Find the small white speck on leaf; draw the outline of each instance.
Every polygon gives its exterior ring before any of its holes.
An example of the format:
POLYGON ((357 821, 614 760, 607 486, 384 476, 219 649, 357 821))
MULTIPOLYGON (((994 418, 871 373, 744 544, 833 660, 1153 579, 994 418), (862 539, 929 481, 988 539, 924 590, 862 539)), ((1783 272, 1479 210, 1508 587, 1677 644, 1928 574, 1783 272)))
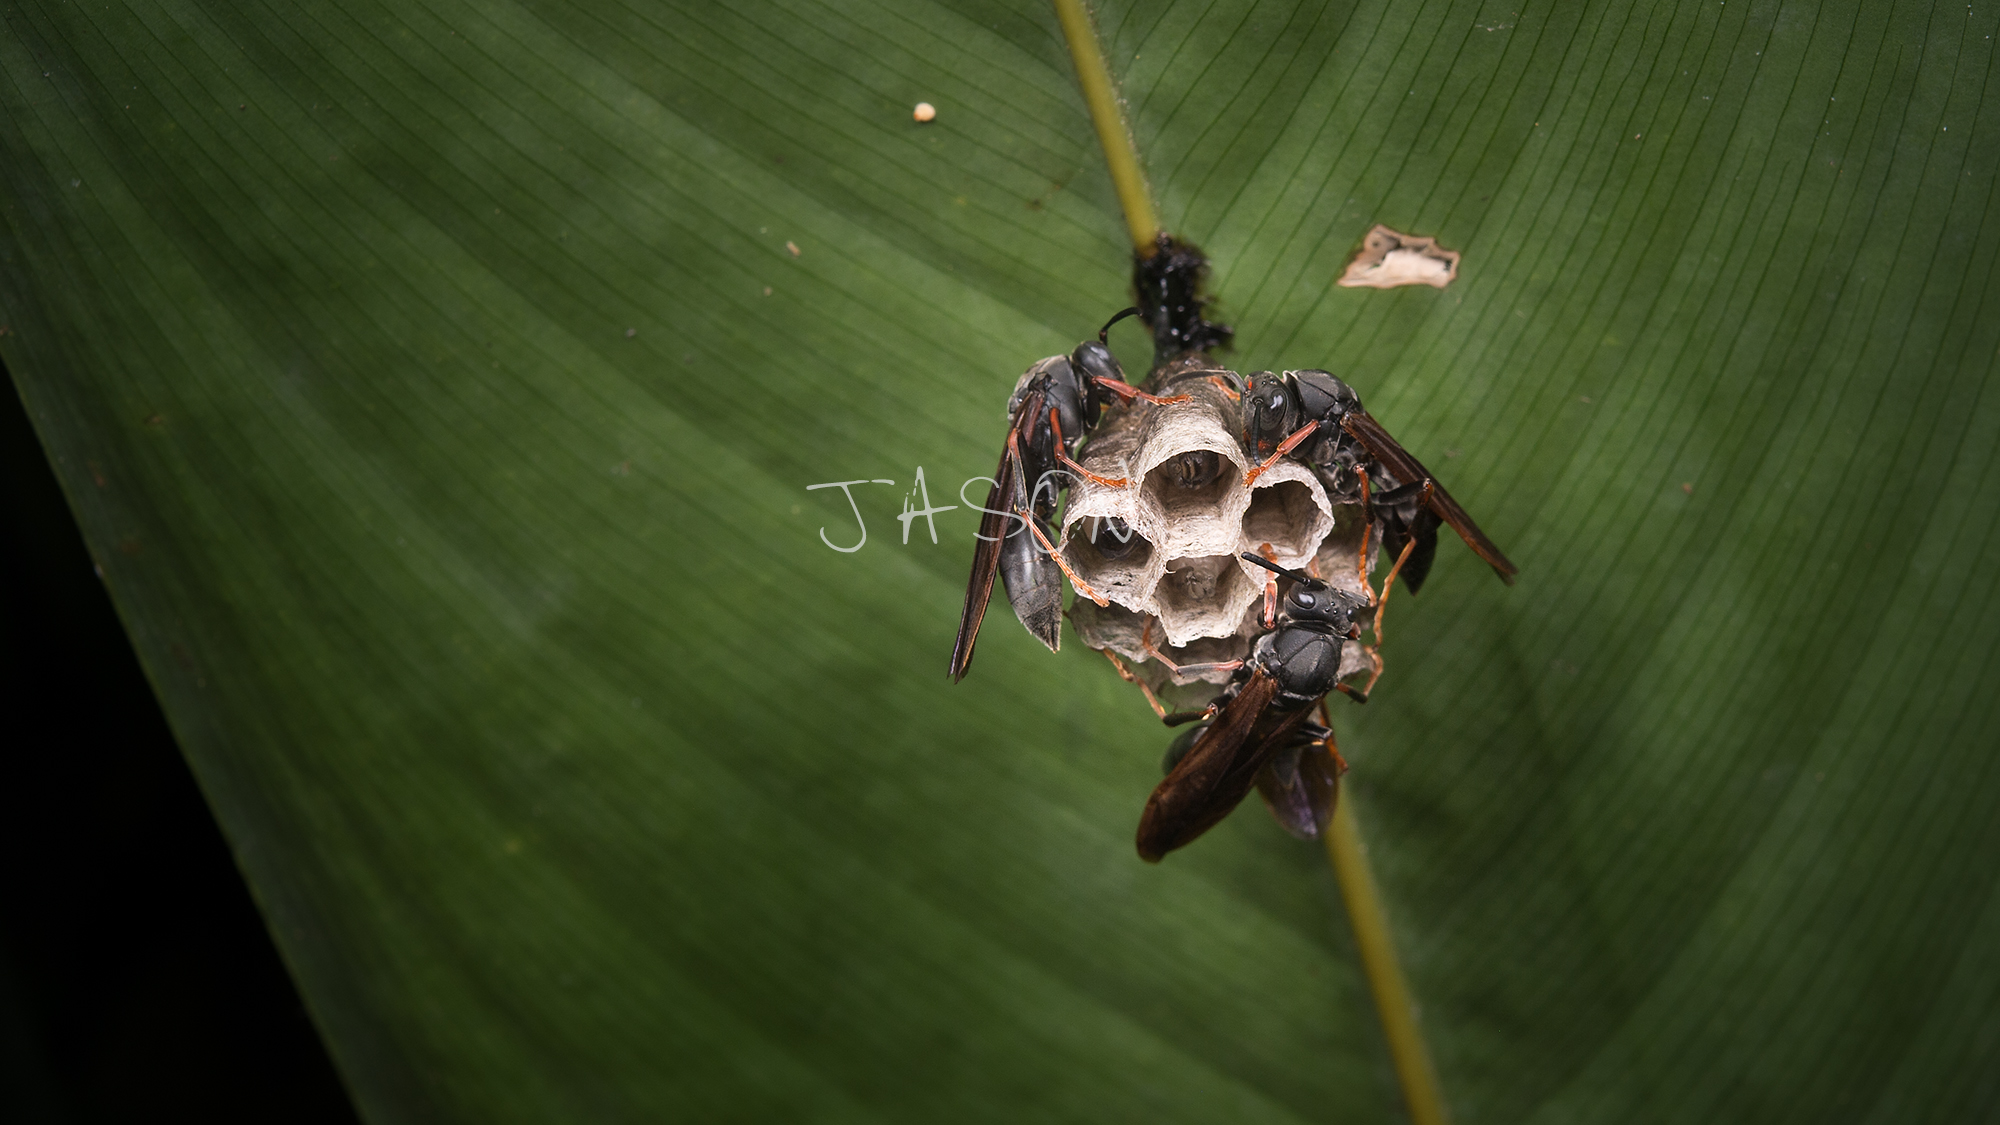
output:
POLYGON ((929 102, 918 102, 914 108, 912 116, 917 123, 929 123, 937 117, 937 109, 929 102))
POLYGON ((636 337, 636 328, 632 327, 628 327, 625 331, 625 335, 628 339, 636 337))
POLYGON ((788 240, 785 244, 787 250, 795 259, 801 255, 801 249, 793 242, 788 240))
POLYGON ((772 287, 767 286, 763 288, 762 292, 764 296, 768 297, 772 295, 773 291, 772 287))

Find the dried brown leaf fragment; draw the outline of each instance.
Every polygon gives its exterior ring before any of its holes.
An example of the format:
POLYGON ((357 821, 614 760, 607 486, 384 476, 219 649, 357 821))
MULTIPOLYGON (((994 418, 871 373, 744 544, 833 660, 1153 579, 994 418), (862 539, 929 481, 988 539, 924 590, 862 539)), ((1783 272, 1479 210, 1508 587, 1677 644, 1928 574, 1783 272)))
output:
POLYGON ((1433 237, 1408 235, 1379 224, 1370 230, 1337 283, 1343 287, 1387 288, 1423 284, 1442 289, 1456 278, 1461 256, 1459 252, 1442 248, 1433 237))

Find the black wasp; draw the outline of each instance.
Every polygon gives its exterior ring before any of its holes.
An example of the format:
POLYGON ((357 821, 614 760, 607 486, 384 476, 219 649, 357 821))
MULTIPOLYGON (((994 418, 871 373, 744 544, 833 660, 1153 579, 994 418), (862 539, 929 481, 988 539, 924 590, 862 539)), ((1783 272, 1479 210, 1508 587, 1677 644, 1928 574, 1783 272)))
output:
POLYGON ((1129 482, 1092 474, 1073 459, 1075 450, 1113 399, 1125 404, 1137 399, 1156 404, 1184 401, 1184 397, 1159 398, 1130 385, 1106 343, 1111 325, 1141 311, 1133 307, 1111 318, 1093 340, 1085 340, 1069 356, 1054 356, 1036 363, 1019 381, 1008 404, 1010 422, 994 483, 986 500, 949 673, 955 683, 966 675, 997 571, 1022 625, 1052 650, 1059 646, 1061 619, 1061 574, 1067 574, 1079 593, 1103 605, 1106 601, 1078 577, 1056 552, 1050 522, 1072 476, 1110 487, 1123 487, 1129 482), (1020 525, 1008 532, 1009 521, 1020 525))
MULTIPOLYGON (((1240 397, 1243 445, 1253 459, 1263 459, 1247 474, 1247 484, 1287 454, 1315 468, 1336 504, 1362 504, 1369 530, 1396 561, 1383 592, 1400 572, 1412 593, 1420 588, 1432 565, 1440 521, 1449 525, 1510 585, 1517 569, 1423 465, 1397 442, 1363 407, 1358 395, 1343 381, 1323 370, 1286 371, 1283 376, 1258 371, 1249 376, 1240 397)), ((1366 568, 1370 545, 1364 538, 1361 566, 1366 568)))
POLYGON ((1331 816, 1342 766, 1333 748, 1330 728, 1310 721, 1311 712, 1332 689, 1348 690, 1337 679, 1343 645, 1360 637, 1359 617, 1370 608, 1368 600, 1246 552, 1240 557, 1292 581, 1277 629, 1260 637, 1218 703, 1204 713, 1169 717, 1169 721, 1211 717, 1176 759, 1170 751, 1171 770, 1146 802, 1136 840, 1139 856, 1151 863, 1197 838, 1234 809, 1254 786, 1261 790, 1282 824, 1296 835, 1319 836, 1331 816))

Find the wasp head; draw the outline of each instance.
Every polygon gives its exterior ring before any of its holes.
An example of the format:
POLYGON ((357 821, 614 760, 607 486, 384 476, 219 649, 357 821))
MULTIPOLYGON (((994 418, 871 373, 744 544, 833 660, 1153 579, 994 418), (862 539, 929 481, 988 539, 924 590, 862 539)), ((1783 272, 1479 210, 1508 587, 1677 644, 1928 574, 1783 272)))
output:
POLYGON ((1324 624, 1343 634, 1350 632, 1358 615, 1368 607, 1363 599, 1346 591, 1335 589, 1316 579, 1307 578, 1294 584, 1284 600, 1285 613, 1294 621, 1324 624))
POLYGON ((1326 582, 1294 569, 1282 567, 1255 554, 1244 552, 1240 558, 1294 581, 1284 600, 1284 612, 1294 622, 1328 625, 1336 632, 1353 635, 1356 617, 1370 604, 1358 595, 1332 588, 1326 582))
POLYGON ((1249 374, 1240 401, 1243 444, 1258 461, 1267 457, 1302 423, 1296 398, 1285 380, 1267 370, 1249 374))
POLYGON ((1078 346, 1070 356, 1070 364, 1080 385, 1079 390, 1085 404, 1084 415, 1087 424, 1095 426, 1103 408, 1113 399, 1113 393, 1105 389, 1097 380, 1101 379, 1121 383, 1126 382, 1121 366, 1106 344, 1095 340, 1087 340, 1078 346))

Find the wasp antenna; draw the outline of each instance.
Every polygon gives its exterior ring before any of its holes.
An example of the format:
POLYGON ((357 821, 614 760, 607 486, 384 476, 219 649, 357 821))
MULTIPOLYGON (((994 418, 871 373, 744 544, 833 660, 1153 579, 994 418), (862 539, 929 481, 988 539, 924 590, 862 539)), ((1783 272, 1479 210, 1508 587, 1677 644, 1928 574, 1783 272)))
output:
POLYGON ((1108 332, 1110 328, 1120 321, 1129 317, 1140 315, 1141 310, 1136 307, 1128 307, 1113 316, 1100 330, 1098 334, 1100 343, 1108 343, 1108 332))
POLYGON ((1280 575, 1301 582, 1311 582, 1316 581, 1308 575, 1293 569, 1282 567, 1254 553, 1244 552, 1240 557, 1248 561, 1280 575))

